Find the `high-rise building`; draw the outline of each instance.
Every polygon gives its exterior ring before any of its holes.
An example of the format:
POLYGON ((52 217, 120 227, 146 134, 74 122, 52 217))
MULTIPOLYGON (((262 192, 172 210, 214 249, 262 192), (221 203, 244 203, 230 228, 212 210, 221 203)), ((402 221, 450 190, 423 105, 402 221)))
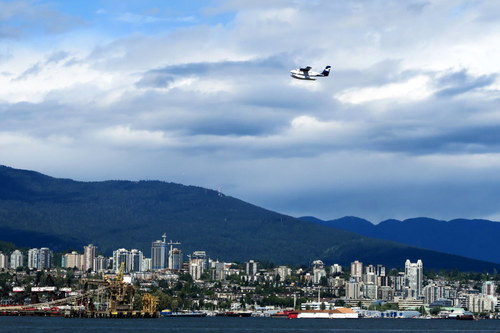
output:
POLYGON ((363 263, 357 260, 351 263, 351 277, 358 281, 358 282, 362 280, 363 268, 363 263))
POLYGON ((405 263, 405 286, 410 288, 409 297, 414 298, 419 298, 422 294, 423 272, 423 264, 420 259, 415 263, 411 263, 408 258, 405 263))
POLYGON ((375 272, 377 276, 381 277, 385 277, 386 275, 386 270, 385 266, 379 264, 379 265, 376 266, 376 270, 375 272))
POLYGON ((7 267, 8 262, 7 264, 8 259, 7 255, 3 254, 0 250, 0 269, 4 269, 7 268, 7 267))
POLYGON ((141 272, 143 269, 143 252, 136 249, 132 249, 130 252, 130 256, 129 267, 128 271, 131 272, 141 272))
POLYGON ((163 241, 159 240, 155 241, 152 242, 151 250, 152 268, 154 270, 164 269, 167 268, 167 245, 165 239, 163 241))
POLYGON ((50 269, 52 266, 52 259, 53 255, 52 251, 48 248, 44 247, 39 249, 39 256, 38 269, 50 269))
POLYGON ((38 269, 39 255, 39 249, 35 248, 31 248, 33 249, 28 250, 28 262, 27 264, 28 268, 33 269, 38 269))
POLYGON ((62 267, 67 268, 76 268, 80 270, 84 269, 83 268, 83 255, 76 252, 77 251, 73 251, 70 253, 66 253, 68 254, 63 255, 62 259, 62 267))
POLYGON ((150 271, 152 268, 152 262, 151 258, 143 258, 142 267, 142 271, 145 272, 150 271))
POLYGON ((200 280, 201 276, 204 272, 207 267, 208 258, 205 252, 206 251, 196 251, 190 256, 189 267, 189 273, 192 277, 192 278, 196 280, 200 280))
POLYGON ((181 270, 183 265, 183 254, 181 250, 177 248, 172 248, 169 252, 169 263, 168 267, 173 270, 181 270))
POLYGON ((96 251, 97 247, 92 244, 88 244, 90 245, 84 246, 83 263, 83 270, 85 270, 86 271, 90 269, 91 271, 95 270, 94 265, 94 260, 96 256, 96 251))
POLYGON ((482 293, 483 295, 492 296, 496 296, 496 286, 494 282, 492 281, 485 281, 482 286, 482 293))
POLYGON ((130 266, 129 264, 130 260, 130 253, 127 249, 122 248, 115 251, 113 251, 113 269, 116 273, 117 272, 119 271, 122 264, 123 262, 124 266, 124 271, 128 273, 130 266))
POLYGON ((326 271, 324 267, 324 263, 320 260, 316 260, 312 262, 313 270, 313 282, 314 284, 318 284, 320 283, 322 278, 325 277, 326 277, 326 271))
POLYGON ((366 283, 368 284, 363 284, 362 288, 363 292, 363 296, 364 298, 373 299, 377 299, 378 292, 377 285, 372 283, 366 283))
POLYGON ((330 273, 333 275, 337 275, 342 274, 343 270, 342 271, 342 266, 338 264, 335 264, 330 267, 330 273))
POLYGON ((255 261, 255 260, 251 260, 247 262, 246 261, 245 269, 246 275, 249 276, 255 276, 258 272, 258 262, 255 261))
POLYGON ((204 271, 202 262, 197 259, 193 259, 195 260, 190 260, 189 265, 189 273, 195 281, 196 280, 200 280, 202 275, 204 271))
POLYGON ((102 272, 107 270, 110 264, 110 262, 109 258, 99 255, 94 260, 94 265, 93 263, 94 270, 98 272, 102 272))
POLYGON ((28 267, 34 269, 41 270, 46 269, 50 269, 52 266, 52 255, 53 257, 52 251, 48 248, 44 247, 39 249, 33 248, 28 251, 28 267))
POLYGON ((210 267, 211 279, 220 281, 225 279, 225 264, 222 262, 221 262, 215 261, 217 262, 212 262, 210 263, 210 267))
POLYGON ((288 277, 291 276, 292 271, 291 268, 290 268, 286 266, 280 266, 276 268, 275 269, 275 275, 278 276, 279 274, 281 282, 282 281, 284 280, 288 277))
POLYGON ((376 268, 375 270, 375 266, 374 266, 370 264, 370 265, 365 266, 365 273, 368 274, 372 273, 375 274, 376 268))
POLYGON ((349 299, 359 299, 360 297, 360 286, 358 282, 353 278, 346 284, 346 298, 349 299))
POLYGON ((11 255, 10 258, 10 267, 13 269, 15 269, 19 267, 22 267, 24 263, 23 256, 22 252, 18 250, 14 250, 11 255))
POLYGON ((375 273, 373 272, 368 272, 370 273, 363 274, 363 282, 366 284, 377 284, 377 277, 375 273))

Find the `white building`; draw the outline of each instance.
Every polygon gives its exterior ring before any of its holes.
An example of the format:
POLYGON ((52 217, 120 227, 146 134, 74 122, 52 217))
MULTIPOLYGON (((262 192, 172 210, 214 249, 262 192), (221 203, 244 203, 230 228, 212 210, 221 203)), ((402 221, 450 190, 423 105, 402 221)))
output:
POLYGON ((320 260, 316 260, 312 262, 313 270, 313 282, 314 284, 318 284, 320 283, 322 278, 327 276, 326 271, 324 267, 324 263, 320 260))
POLYGON ((202 275, 207 267, 207 264, 208 258, 205 251, 196 251, 190 256, 189 267, 189 273, 195 281, 196 280, 200 280, 202 275))
POLYGON ((415 263, 411 263, 408 258, 405 263, 405 286, 410 288, 408 297, 417 299, 418 297, 422 296, 423 270, 423 264, 421 260, 419 260, 415 263))
POLYGON ((142 272, 147 272, 152 270, 152 259, 150 258, 143 258, 142 265, 142 272))
POLYGON ((204 271, 203 265, 200 261, 199 259, 194 259, 189 262, 189 273, 195 281, 196 280, 200 280, 202 275, 204 271))
POLYGON ((65 268, 75 268, 75 267, 80 270, 84 269, 83 268, 83 255, 76 252, 77 251, 73 251, 70 253, 68 253, 62 256, 62 267, 65 268))
POLYGON ((169 252, 169 264, 168 266, 170 269, 178 271, 182 269, 183 265, 183 251, 177 248, 172 248, 169 252))
POLYGON ((122 264, 123 262, 125 272, 129 272, 130 264, 130 252, 123 248, 121 248, 113 252, 113 269, 116 273, 117 272, 119 271, 122 264))
POLYGON ((287 277, 291 276, 292 271, 291 268, 290 268, 286 266, 280 266, 276 268, 275 269, 275 276, 277 276, 279 275, 281 281, 285 280, 287 277))
POLYGON ((8 263, 8 259, 7 255, 6 255, 1 252, 0 253, 0 269, 4 269, 8 267, 7 265, 8 263))
POLYGON ((342 267, 342 266, 338 264, 335 264, 330 267, 330 273, 333 275, 337 275, 342 273, 343 272, 342 267))
POLYGON ((362 288, 363 290, 363 296, 364 298, 373 299, 373 300, 377 299, 378 293, 377 294, 378 288, 377 290, 377 285, 373 283, 367 283, 369 284, 364 284, 362 288))
POLYGON ((28 262, 27 264, 28 268, 33 269, 38 269, 39 255, 39 249, 35 248, 31 248, 33 249, 28 250, 28 262))
POLYGON ((482 293, 483 295, 492 296, 496 296, 496 286, 494 282, 492 281, 485 281, 482 286, 482 293))
POLYGON ((53 254, 51 250, 48 248, 44 247, 39 249, 39 256, 38 269, 50 269, 52 266, 52 260, 53 254))
POLYGON ((362 263, 357 260, 351 263, 351 278, 353 278, 358 282, 362 280, 363 268, 363 263, 362 263))
POLYGON ((90 245, 84 246, 83 263, 83 269, 87 271, 88 270, 94 271, 95 269, 94 264, 94 260, 96 256, 96 250, 97 248, 92 244, 88 244, 90 245))
POLYGON ((359 299, 360 297, 360 286, 358 282, 355 279, 351 279, 346 285, 346 298, 349 299, 359 299))
POLYGON ((493 296, 489 296, 481 294, 477 294, 473 295, 468 295, 468 310, 475 313, 490 312, 494 312, 497 304, 497 298, 493 296))
POLYGON ((11 255, 10 258, 10 267, 13 269, 15 269, 19 267, 22 267, 24 263, 23 256, 22 252, 18 250, 14 250, 11 255))
POLYGON ((216 261, 210 263, 211 279, 220 281, 225 279, 226 273, 225 275, 226 269, 225 263, 216 261))
POLYGON ((110 261, 109 258, 99 255, 94 260, 94 265, 93 263, 94 270, 98 272, 102 272, 107 270, 109 265, 110 265, 110 261))
POLYGON ((255 276, 258 272, 258 264, 255 260, 251 260, 247 262, 246 261, 245 269, 246 267, 245 271, 247 276, 255 276))
POLYGON ((128 265, 128 272, 141 272, 143 268, 143 256, 144 258, 142 251, 136 249, 132 249, 130 252, 129 260, 128 265))

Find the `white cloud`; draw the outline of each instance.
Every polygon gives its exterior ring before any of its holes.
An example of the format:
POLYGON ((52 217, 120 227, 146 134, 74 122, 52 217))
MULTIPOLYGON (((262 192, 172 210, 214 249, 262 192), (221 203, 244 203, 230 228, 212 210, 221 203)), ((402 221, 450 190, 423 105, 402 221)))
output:
POLYGON ((435 92, 430 85, 430 79, 426 76, 420 75, 404 82, 398 83, 392 83, 375 87, 355 88, 351 88, 341 92, 334 97, 344 103, 358 104, 390 99, 391 100, 397 101, 397 103, 409 103, 425 99, 429 97, 435 92))
POLYGON ((129 125, 121 125, 102 129, 95 132, 95 138, 104 145, 112 145, 120 147, 137 148, 141 148, 146 149, 153 148, 153 149, 169 145, 171 141, 165 133, 161 131, 153 131, 132 129, 129 125))

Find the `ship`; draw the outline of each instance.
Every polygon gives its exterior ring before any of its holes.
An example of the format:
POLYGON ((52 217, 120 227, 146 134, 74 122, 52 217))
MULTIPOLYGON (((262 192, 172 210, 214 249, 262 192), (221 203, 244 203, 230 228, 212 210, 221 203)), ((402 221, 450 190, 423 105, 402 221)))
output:
POLYGON ((351 309, 349 308, 343 308, 339 307, 332 310, 310 310, 296 311, 292 311, 288 313, 288 318, 291 319, 354 319, 359 318, 359 314, 351 309))
POLYGON ((160 316, 163 317, 206 317, 208 313, 203 312, 193 311, 189 311, 173 312, 169 309, 165 309, 160 312, 160 316))

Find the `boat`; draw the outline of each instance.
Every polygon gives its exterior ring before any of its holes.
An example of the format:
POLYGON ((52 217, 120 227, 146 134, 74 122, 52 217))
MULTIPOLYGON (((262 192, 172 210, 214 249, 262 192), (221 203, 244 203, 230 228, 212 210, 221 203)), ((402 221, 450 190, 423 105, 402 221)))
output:
POLYGON ((352 319, 359 318, 359 314, 351 309, 349 308, 339 308, 341 307, 331 310, 311 310, 293 311, 289 312, 288 317, 290 319, 348 319, 352 319))
POLYGON ((463 312, 463 313, 456 316, 456 319, 459 320, 473 320, 475 319, 472 312, 466 311, 463 312))
POLYGON ((180 312, 172 312, 171 310, 167 309, 160 311, 160 316, 165 317, 206 317, 207 315, 207 313, 195 311, 187 312, 182 311, 180 312))
POLYGON ((282 311, 274 313, 269 316, 272 318, 289 318, 289 314, 295 311, 287 310, 289 311, 282 311))
POLYGON ((230 312, 225 312, 217 313, 216 316, 233 317, 250 317, 252 316, 252 312, 236 311, 228 311, 230 312))

